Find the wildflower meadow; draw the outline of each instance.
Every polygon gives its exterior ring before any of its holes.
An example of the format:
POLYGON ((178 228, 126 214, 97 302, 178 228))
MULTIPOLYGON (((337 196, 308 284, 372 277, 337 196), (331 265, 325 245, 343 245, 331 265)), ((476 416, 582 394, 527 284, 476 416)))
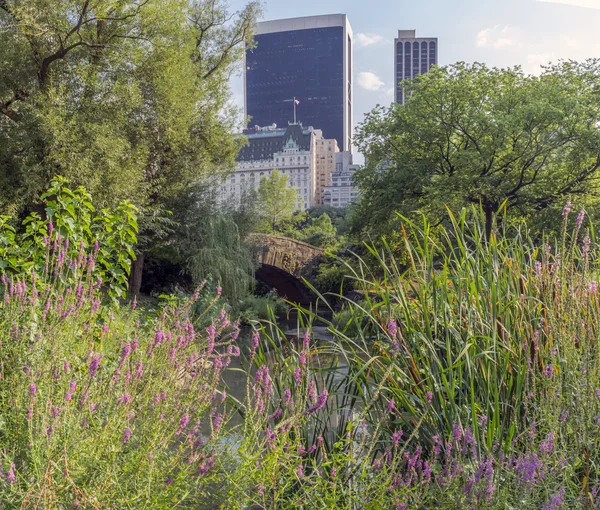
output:
POLYGON ((365 300, 344 302, 344 322, 330 322, 308 309, 299 309, 299 338, 289 339, 275 324, 257 323, 244 343, 218 288, 204 282, 192 296, 165 296, 156 307, 125 299, 126 281, 137 231, 136 210, 127 203, 97 216, 85 189, 71 190, 58 179, 44 196, 47 218, 29 216, 24 234, 17 234, 4 217, 1 231, 2 299, 0 306, 0 502, 3 508, 366 508, 370 509, 483 508, 599 508, 600 359, 597 328, 599 311, 597 249, 585 213, 564 208, 562 238, 532 240, 524 229, 504 221, 489 239, 475 211, 465 211, 442 230, 406 222, 405 244, 410 263, 402 267, 387 250, 371 252, 381 265, 377 274, 359 259, 346 272, 364 292, 365 300), (232 369, 247 387, 243 400, 230 395, 223 375, 232 369), (314 326, 326 326, 335 340, 319 343, 311 334, 314 326))

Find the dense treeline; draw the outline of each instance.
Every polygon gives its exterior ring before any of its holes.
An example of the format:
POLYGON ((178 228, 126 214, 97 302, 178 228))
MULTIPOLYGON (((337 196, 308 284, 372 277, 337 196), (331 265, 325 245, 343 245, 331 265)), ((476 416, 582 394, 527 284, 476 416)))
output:
POLYGON ((368 114, 357 135, 357 145, 366 156, 366 164, 356 177, 363 196, 354 216, 353 228, 356 234, 391 235, 398 226, 396 211, 408 216, 423 212, 435 225, 446 218, 446 206, 455 211, 474 204, 483 210, 488 234, 492 228, 492 218, 505 204, 509 217, 525 219, 536 231, 557 228, 560 209, 569 197, 575 197, 578 203, 593 211, 597 205, 600 180, 600 103, 598 92, 600 81, 600 61, 591 60, 584 63, 564 62, 546 67, 540 76, 525 75, 520 69, 490 69, 480 64, 468 65, 464 63, 438 68, 406 84, 409 98, 405 105, 377 108, 368 114))

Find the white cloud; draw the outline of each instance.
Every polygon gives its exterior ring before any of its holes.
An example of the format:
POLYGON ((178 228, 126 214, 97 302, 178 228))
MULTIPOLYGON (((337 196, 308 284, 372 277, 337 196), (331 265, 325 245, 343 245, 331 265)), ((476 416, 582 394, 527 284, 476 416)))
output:
POLYGON ((555 54, 553 53, 542 53, 540 54, 528 54, 527 56, 528 70, 535 75, 539 75, 542 71, 542 67, 548 65, 552 61, 556 61, 555 54))
POLYGON ((368 33, 357 33, 354 38, 355 44, 358 46, 363 46, 363 47, 375 45, 383 42, 383 38, 381 35, 368 33))
POLYGON ((373 91, 379 90, 384 86, 384 82, 375 74, 371 72, 362 72, 358 74, 358 86, 366 90, 373 91))
POLYGON ((494 27, 482 30, 477 34, 476 41, 477 47, 484 48, 502 49, 508 47, 521 45, 520 37, 516 30, 510 27, 506 26, 502 28, 498 25, 494 27))
POLYGON ((589 8, 600 9, 600 0, 536 0, 541 2, 548 3, 559 4, 571 6, 589 8))

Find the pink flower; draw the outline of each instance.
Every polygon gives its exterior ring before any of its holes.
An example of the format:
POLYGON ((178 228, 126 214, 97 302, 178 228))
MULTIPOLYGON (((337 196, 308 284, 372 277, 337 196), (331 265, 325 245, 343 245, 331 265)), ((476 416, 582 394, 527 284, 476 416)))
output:
POLYGON ((122 394, 117 400, 117 403, 120 404, 124 403, 126 404, 130 403, 131 399, 131 398, 130 394, 126 393, 122 394))
POLYGON ((6 476, 6 480, 7 484, 11 485, 12 484, 16 481, 15 469, 15 465, 13 462, 6 476))
POLYGON ((569 214, 571 210, 572 204, 571 200, 568 200, 564 207, 562 214, 563 217, 568 215, 569 214))
POLYGON ((98 354, 94 354, 90 363, 88 367, 88 373, 90 378, 94 378, 96 376, 102 356, 98 354))
POLYGON ((395 339, 397 335, 397 324, 395 321, 391 320, 387 322, 387 329, 389 336, 393 339, 395 339))
POLYGON ((325 389, 319 396, 316 403, 305 412, 306 415, 311 414, 316 411, 321 409, 326 405, 328 397, 328 390, 325 389))
POLYGON ((399 431, 394 432, 392 436, 392 441, 393 445, 397 447, 401 438, 403 434, 403 431, 401 430, 397 430, 399 431))
POLYGON ((124 444, 126 444, 130 439, 131 435, 131 431, 129 428, 125 428, 123 433, 122 442, 124 444))

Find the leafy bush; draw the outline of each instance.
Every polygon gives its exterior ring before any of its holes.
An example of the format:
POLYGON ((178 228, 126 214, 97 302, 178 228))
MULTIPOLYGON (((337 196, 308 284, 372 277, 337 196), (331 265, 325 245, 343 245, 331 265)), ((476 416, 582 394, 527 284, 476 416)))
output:
POLYGON ((66 265, 69 269, 77 263, 82 270, 85 262, 89 269, 90 276, 105 283, 111 296, 123 298, 134 252, 133 248, 136 242, 137 223, 134 207, 125 200, 113 211, 106 209, 96 216, 90 194, 81 186, 74 191, 66 187, 67 181, 62 178, 55 178, 49 189, 41 198, 45 206, 46 219, 42 219, 39 214, 33 213, 24 220, 25 232, 18 232, 11 224, 11 218, 4 216, 0 217, 0 269, 10 275, 24 276, 34 274, 44 281, 50 280, 59 274, 64 278, 76 274, 69 270, 62 271, 66 265), (53 263, 57 264, 51 272, 48 265, 53 263))
POLYGON ((466 223, 466 215, 451 219, 453 227, 432 238, 428 226, 407 225, 406 245, 411 265, 404 272, 390 254, 372 251, 382 265, 375 273, 360 263, 351 277, 364 292, 364 302, 347 302, 344 314, 352 328, 318 318, 313 311, 299 310, 299 324, 307 332, 292 340, 271 323, 253 334, 248 357, 234 374, 246 381, 246 398, 228 398, 223 376, 230 362, 239 355, 237 326, 221 307, 220 289, 214 294, 204 288, 187 300, 169 296, 158 310, 144 312, 108 299, 95 272, 95 253, 110 253, 110 230, 87 253, 85 241, 67 257, 73 243, 46 223, 39 228, 42 243, 20 246, 16 241, 31 239, 17 235, 2 248, 30 257, 31 264, 7 264, 0 291, 0 505, 9 508, 290 508, 498 508, 598 508, 597 481, 600 477, 600 395, 598 251, 589 235, 582 234, 584 214, 580 212, 571 235, 566 207, 563 237, 554 247, 537 248, 525 232, 505 230, 503 237, 485 238, 483 225, 466 223), (317 343, 315 327, 324 323, 334 337, 334 342, 317 343), (227 422, 234 409, 243 420, 238 427, 227 422))
MULTIPOLYGON (((104 298, 103 282, 94 270, 98 266, 119 283, 117 268, 127 267, 129 263, 113 252, 121 239, 128 239, 127 227, 109 218, 103 220, 105 231, 96 227, 84 209, 74 209, 70 216, 57 207, 51 215, 57 227, 30 220, 24 246, 7 245, 18 256, 27 252, 32 264, 14 265, 21 273, 3 274, 0 310, 0 341, 3 357, 0 376, 0 506, 30 508, 122 508, 130 506, 160 508, 193 501, 201 502, 218 489, 218 446, 216 442, 225 417, 218 404, 226 395, 219 390, 221 372, 240 351, 229 344, 240 334, 223 313, 212 317, 208 327, 197 330, 189 314, 200 293, 182 303, 173 298, 154 314, 138 314, 134 301, 130 310, 104 298), (87 257, 84 248, 93 238, 92 254, 87 257), (42 274, 35 272, 42 261, 42 274)), ((57 184, 58 204, 68 210, 71 203, 60 202, 66 196, 73 200, 86 195, 83 190, 73 193, 57 184)), ((218 297, 214 297, 206 306, 210 311, 218 297)))
POLYGON ((289 310, 289 306, 283 299, 272 293, 262 296, 255 296, 251 295, 236 301, 231 304, 231 315, 239 320, 243 323, 248 324, 254 321, 265 321, 270 319, 274 313, 277 316, 285 313, 289 310))

